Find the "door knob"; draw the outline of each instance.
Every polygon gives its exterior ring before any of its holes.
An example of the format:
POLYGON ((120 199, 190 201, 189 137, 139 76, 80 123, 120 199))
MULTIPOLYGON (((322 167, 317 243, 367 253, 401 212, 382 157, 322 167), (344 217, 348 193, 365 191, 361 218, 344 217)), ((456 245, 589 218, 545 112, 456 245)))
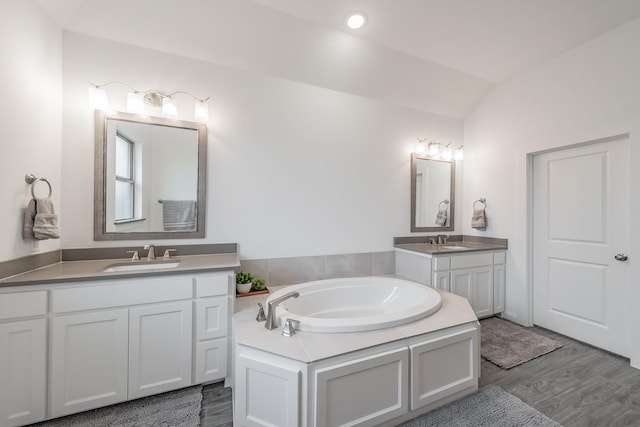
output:
POLYGON ((626 261, 628 258, 629 257, 625 254, 623 253, 619 253, 614 256, 615 260, 620 261, 626 261))

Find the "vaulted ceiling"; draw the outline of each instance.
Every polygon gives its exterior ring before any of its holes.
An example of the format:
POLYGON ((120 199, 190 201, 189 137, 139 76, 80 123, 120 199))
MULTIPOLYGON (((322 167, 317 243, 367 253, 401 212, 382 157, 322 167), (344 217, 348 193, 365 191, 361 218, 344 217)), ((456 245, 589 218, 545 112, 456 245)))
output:
POLYGON ((461 118, 496 84, 625 23, 640 17, 640 0, 246 0, 38 0, 41 6, 66 30, 243 69, 250 69, 278 77, 380 99, 395 104, 461 118), (344 27, 345 16, 351 11, 363 11, 368 17, 367 25, 358 31, 344 27))

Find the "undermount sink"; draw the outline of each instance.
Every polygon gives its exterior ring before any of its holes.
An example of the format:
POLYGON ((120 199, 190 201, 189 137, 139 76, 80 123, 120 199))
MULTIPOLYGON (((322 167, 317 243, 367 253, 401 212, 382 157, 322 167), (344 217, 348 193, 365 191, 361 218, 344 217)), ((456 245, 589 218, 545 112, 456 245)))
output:
POLYGON ((465 246, 451 245, 441 246, 442 249, 451 250, 462 250, 469 249, 469 248, 465 246))
POLYGON ((101 271, 105 272, 112 272, 133 271, 175 268, 180 264, 180 261, 159 261, 153 262, 137 262, 125 263, 113 264, 106 267, 101 271))

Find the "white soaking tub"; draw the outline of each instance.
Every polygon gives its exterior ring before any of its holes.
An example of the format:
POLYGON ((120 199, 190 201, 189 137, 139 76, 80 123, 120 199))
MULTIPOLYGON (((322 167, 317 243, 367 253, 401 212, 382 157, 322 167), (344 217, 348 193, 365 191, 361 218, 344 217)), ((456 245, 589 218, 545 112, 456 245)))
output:
POLYGON ((285 287, 268 296, 267 303, 292 292, 298 292, 300 297, 287 299, 279 304, 276 309, 276 314, 281 325, 289 318, 300 322, 296 329, 304 331, 328 333, 368 331, 398 326, 424 318, 437 311, 443 303, 440 294, 433 289, 424 285, 402 279, 386 277, 359 277, 355 278, 330 279, 303 283, 285 287))

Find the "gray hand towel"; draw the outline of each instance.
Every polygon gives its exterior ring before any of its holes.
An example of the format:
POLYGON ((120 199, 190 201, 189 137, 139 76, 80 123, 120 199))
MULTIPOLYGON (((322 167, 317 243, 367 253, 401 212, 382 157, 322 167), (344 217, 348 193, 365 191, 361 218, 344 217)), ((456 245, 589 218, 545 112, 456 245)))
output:
POLYGON ((36 212, 36 203, 35 199, 31 199, 28 204, 24 211, 23 232, 22 230, 23 240, 31 240, 35 239, 34 233, 33 229, 36 212))
POLYGON ((195 231, 196 227, 197 205, 195 200, 163 200, 163 219, 164 231, 195 231))
POLYGON ((59 239, 58 219, 54 209, 53 202, 48 198, 44 199, 36 199, 35 203, 36 207, 36 213, 33 225, 33 232, 35 239, 39 240, 54 239, 59 239))
POLYGON ((447 217, 447 208, 445 207, 440 209, 439 209, 436 217, 435 224, 439 226, 444 226, 446 225, 447 217))
POLYGON ((486 227, 486 218, 485 209, 474 209, 474 211, 472 217, 471 224, 472 228, 477 229, 485 229, 486 227))

